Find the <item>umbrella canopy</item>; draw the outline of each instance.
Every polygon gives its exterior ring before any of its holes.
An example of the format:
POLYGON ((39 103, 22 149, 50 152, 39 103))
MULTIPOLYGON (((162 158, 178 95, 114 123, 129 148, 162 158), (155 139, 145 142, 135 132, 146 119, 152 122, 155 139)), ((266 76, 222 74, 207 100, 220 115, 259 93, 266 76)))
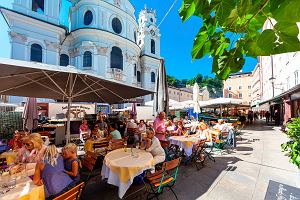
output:
POLYGON ((197 83, 195 83, 193 87, 193 95, 194 109, 194 113, 200 113, 200 107, 198 103, 199 99, 199 87, 197 83))
POLYGON ((38 114, 37 103, 36 98, 29 97, 28 99, 27 97, 27 101, 25 105, 23 114, 22 115, 23 122, 23 126, 24 130, 26 128, 31 131, 33 129, 37 127, 38 123, 38 114))
POLYGON ((202 106, 205 107, 212 107, 210 108, 217 107, 231 105, 232 105, 236 106, 241 105, 243 104, 243 100, 241 99, 225 98, 218 98, 216 99, 212 99, 205 102, 204 102, 202 106))
POLYGON ((169 106, 168 87, 167 81, 166 72, 163 59, 162 61, 161 59, 161 63, 158 70, 158 74, 157 76, 155 92, 156 92, 154 98, 154 104, 153 109, 154 115, 156 115, 160 112, 163 111, 167 113, 165 114, 168 114, 169 106))
MULTIPOLYGON (((0 94, 16 96, 21 96, 41 98, 49 98, 64 101, 68 101, 68 108, 70 108, 71 101, 81 102, 116 103, 128 99, 146 95, 153 93, 153 92, 139 88, 123 84, 113 80, 108 80, 94 73, 83 71, 70 66, 66 67, 46 64, 8 59, 0 58, 0 69, 1 73, 0 78, 1 83, 0 86, 0 94)), ((70 109, 68 109, 67 137, 67 143, 70 136, 70 109)))

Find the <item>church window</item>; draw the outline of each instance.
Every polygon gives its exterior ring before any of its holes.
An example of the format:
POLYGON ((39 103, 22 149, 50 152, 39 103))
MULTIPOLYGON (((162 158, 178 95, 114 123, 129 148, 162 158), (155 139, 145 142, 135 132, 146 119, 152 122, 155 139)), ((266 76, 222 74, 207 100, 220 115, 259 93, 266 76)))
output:
POLYGON ((134 76, 137 76, 137 64, 134 64, 134 76))
POLYGON ((136 31, 134 31, 134 38, 135 44, 137 42, 137 38, 136 31))
POLYGON ((61 54, 60 57, 60 66, 68 66, 69 64, 69 56, 65 54, 61 54))
POLYGON ((141 40, 139 40, 139 45, 141 45, 141 40))
POLYGON ((151 53, 154 54, 155 54, 155 42, 152 38, 151 40, 151 53))
POLYGON ((122 70, 123 70, 123 59, 122 50, 120 48, 116 47, 112 47, 111 56, 111 68, 116 68, 122 70))
POLYGON ((33 61, 38 62, 42 62, 42 47, 38 44, 32 44, 31 47, 31 55, 30 60, 33 61))
POLYGON ((151 82, 154 83, 155 83, 155 73, 153 72, 151 72, 151 82))
POLYGON ((85 12, 84 17, 84 25, 90 25, 92 23, 93 19, 93 13, 89 10, 85 12))
POLYGON ((83 67, 88 67, 86 68, 91 67, 92 67, 92 53, 90 51, 86 51, 85 53, 84 51, 83 60, 83 67))
POLYGON ((137 71, 137 82, 140 83, 141 81, 141 72, 139 71, 137 71))
POLYGON ((32 0, 32 11, 37 12, 39 13, 44 14, 44 0, 32 0))
POLYGON ((112 27, 115 33, 120 34, 122 31, 122 26, 121 21, 117 18, 115 17, 112 21, 112 27))
POLYGON ((150 20, 153 24, 153 18, 150 18, 150 20))

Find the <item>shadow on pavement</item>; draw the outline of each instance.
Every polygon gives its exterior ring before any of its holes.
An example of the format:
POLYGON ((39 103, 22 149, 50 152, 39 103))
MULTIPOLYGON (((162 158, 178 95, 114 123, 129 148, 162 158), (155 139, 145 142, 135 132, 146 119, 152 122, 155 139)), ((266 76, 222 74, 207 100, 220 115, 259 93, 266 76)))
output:
MULTIPOLYGON (((237 168, 234 164, 242 159, 234 157, 225 156, 227 157, 216 157, 216 161, 214 164, 211 160, 206 160, 205 167, 198 171, 195 166, 191 164, 187 165, 182 164, 180 167, 175 189, 176 194, 178 195, 178 199, 183 200, 187 200, 196 199, 204 194, 212 185, 220 175, 224 171, 233 171, 237 168)), ((114 186, 110 185, 103 181, 102 181, 100 175, 90 180, 87 185, 82 195, 82 199, 85 200, 101 199, 102 200, 118 200, 118 188, 114 186)), ((132 185, 125 195, 125 199, 130 199, 141 200, 146 198, 145 189, 133 195, 129 195, 132 193, 143 187, 143 185, 132 185)), ((171 200, 175 198, 169 190, 165 190, 163 194, 158 198, 161 200, 171 200)))

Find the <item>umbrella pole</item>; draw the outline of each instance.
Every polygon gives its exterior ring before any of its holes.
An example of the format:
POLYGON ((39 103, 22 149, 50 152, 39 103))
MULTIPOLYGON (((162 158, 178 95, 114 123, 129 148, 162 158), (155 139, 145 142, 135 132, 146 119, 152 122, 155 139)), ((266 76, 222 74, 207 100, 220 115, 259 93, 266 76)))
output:
POLYGON ((70 109, 72 101, 72 92, 73 78, 73 74, 70 74, 69 85, 69 92, 68 96, 69 94, 68 101, 68 110, 67 114, 68 112, 67 121, 67 128, 66 143, 68 144, 70 141, 70 115, 71 114, 70 109))
POLYGON ((66 143, 67 145, 70 141, 70 113, 71 115, 70 109, 71 103, 71 99, 69 96, 68 101, 68 105, 67 120, 67 129, 66 134, 67 132, 66 139, 66 143))

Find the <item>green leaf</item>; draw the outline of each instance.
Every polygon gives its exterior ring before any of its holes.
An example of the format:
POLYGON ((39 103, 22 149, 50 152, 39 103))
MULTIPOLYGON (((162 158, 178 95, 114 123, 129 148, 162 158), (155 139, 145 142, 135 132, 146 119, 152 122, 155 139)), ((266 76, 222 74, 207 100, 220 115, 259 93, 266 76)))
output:
POLYGON ((274 28, 279 34, 283 34, 287 36, 298 36, 299 33, 299 29, 296 23, 283 22, 279 22, 274 25, 274 28))
POLYGON ((226 20, 230 15, 233 9, 235 9, 236 5, 236 4, 235 0, 217 0, 219 1, 214 1, 216 2, 216 6, 215 8, 216 10, 215 15, 221 26, 222 25, 226 23, 226 20))
POLYGON ((272 16, 276 21, 281 22, 279 21, 286 22, 300 22, 300 5, 299 0, 271 0, 271 10, 272 16))
POLYGON ((257 43, 258 47, 262 50, 261 54, 262 53, 265 55, 269 54, 270 55, 274 50, 276 46, 277 37, 273 29, 267 29, 263 31, 257 41, 257 43), (264 53, 265 52, 267 53, 264 53), (271 53, 268 53, 269 52, 271 53))
POLYGON ((193 15, 196 9, 196 5, 194 1, 192 0, 184 0, 181 7, 179 11, 179 13, 181 17, 182 22, 184 22, 193 15))
MULTIPOLYGON (((193 61, 195 59, 199 59, 203 57, 206 53, 208 53, 209 52, 204 52, 204 50, 202 49, 206 42, 208 38, 208 36, 207 31, 201 31, 200 29, 200 31, 197 35, 194 41, 194 43, 192 51, 192 57, 193 61)), ((207 49, 207 46, 206 47, 207 49)))

